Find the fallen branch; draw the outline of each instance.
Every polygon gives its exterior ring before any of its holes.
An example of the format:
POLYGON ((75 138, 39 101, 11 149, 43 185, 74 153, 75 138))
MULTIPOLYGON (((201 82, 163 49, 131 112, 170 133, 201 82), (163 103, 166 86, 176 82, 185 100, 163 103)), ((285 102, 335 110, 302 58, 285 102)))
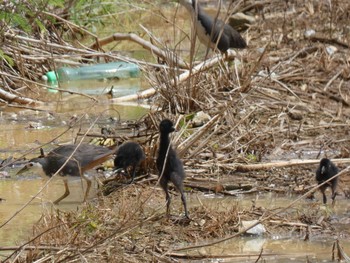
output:
MULTIPOLYGON (((236 164, 230 165, 228 166, 232 166, 236 168, 236 171, 245 172, 259 170, 266 170, 274 168, 278 168, 294 166, 303 165, 313 164, 317 164, 321 161, 319 160, 291 160, 287 161, 283 161, 267 163, 251 164, 246 165, 242 164, 236 164)), ((332 159, 332 162, 339 164, 340 163, 350 163, 350 158, 345 158, 343 159, 332 159)))
POLYGON ((4 100, 9 103, 13 103, 13 102, 21 104, 30 105, 37 105, 42 104, 42 102, 28 98, 22 97, 6 91, 0 88, 0 98, 4 100))
MULTIPOLYGON (((209 133, 209 129, 210 129, 219 122, 221 116, 220 115, 216 115, 210 119, 206 124, 198 129, 197 132, 194 133, 190 136, 183 142, 179 145, 180 151, 178 151, 179 156, 182 157, 186 151, 187 153, 188 151, 188 150, 192 145, 198 141, 203 139, 203 135, 204 136, 209 133)), ((201 145, 202 147, 205 145, 201 145)))
POLYGON ((308 39, 315 42, 319 42, 331 44, 335 44, 345 48, 349 48, 350 46, 346 43, 334 38, 329 38, 321 36, 313 35, 309 37, 308 38, 308 39))
MULTIPOLYGON (((175 83, 177 83, 182 82, 186 80, 191 76, 197 74, 210 68, 215 65, 221 61, 222 61, 223 57, 222 55, 218 55, 201 63, 197 65, 191 70, 189 70, 183 73, 171 80, 169 85, 175 85, 175 83)), ((112 99, 113 102, 123 102, 133 100, 139 100, 148 98, 154 95, 159 88, 161 87, 157 87, 153 88, 153 87, 136 94, 134 94, 112 99)), ((233 59, 236 55, 235 51, 229 50, 227 57, 228 60, 233 59)))
MULTIPOLYGON (((167 255, 175 258, 179 258, 192 260, 209 259, 228 259, 233 258, 237 260, 237 258, 241 258, 241 259, 244 263, 245 261, 252 262, 259 262, 252 259, 258 258, 260 254, 264 257, 264 261, 268 259, 265 257, 274 257, 272 258, 284 256, 289 257, 295 257, 295 253, 265 253, 237 254, 215 254, 203 253, 192 255, 194 254, 182 253, 170 253, 167 255)), ((298 255, 308 256, 309 255, 314 253, 298 253, 298 255)))
POLYGON ((313 229, 322 229, 322 227, 315 225, 309 225, 304 223, 296 222, 289 222, 278 220, 269 220, 269 223, 273 224, 284 225, 290 226, 303 227, 308 228, 306 227, 311 227, 313 229))
POLYGON ((28 246, 16 246, 0 247, 0 251, 4 251, 23 250, 34 250, 53 251, 59 251, 63 250, 68 251, 81 251, 87 249, 85 248, 76 248, 68 247, 62 248, 64 247, 45 246, 32 246, 26 245, 28 246))
POLYGON ((96 50, 102 46, 110 43, 114 41, 120 41, 125 40, 132 41, 140 45, 147 50, 151 51, 153 53, 157 56, 162 58, 163 59, 168 61, 171 57, 176 59, 169 62, 172 62, 169 64, 177 65, 181 67, 182 68, 188 68, 188 65, 174 54, 173 53, 170 57, 168 53, 171 51, 165 51, 157 47, 151 43, 145 40, 137 35, 133 33, 125 34, 127 33, 116 33, 111 36, 98 40, 97 38, 96 42, 92 45, 91 44, 90 48, 96 50))

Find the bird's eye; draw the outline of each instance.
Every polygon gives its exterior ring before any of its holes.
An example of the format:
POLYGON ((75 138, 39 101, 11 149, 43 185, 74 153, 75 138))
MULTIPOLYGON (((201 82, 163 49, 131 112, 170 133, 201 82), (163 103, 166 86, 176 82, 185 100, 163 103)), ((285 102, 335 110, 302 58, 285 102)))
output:
POLYGON ((29 167, 33 167, 33 163, 29 163, 28 165, 29 167))

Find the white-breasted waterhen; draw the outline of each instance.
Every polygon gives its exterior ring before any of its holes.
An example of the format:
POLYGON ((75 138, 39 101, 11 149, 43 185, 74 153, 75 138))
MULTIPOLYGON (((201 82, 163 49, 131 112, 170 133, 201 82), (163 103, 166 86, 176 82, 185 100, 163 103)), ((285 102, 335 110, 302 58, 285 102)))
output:
POLYGON ((242 37, 239 32, 234 29, 228 24, 226 24, 221 20, 217 18, 213 18, 204 12, 200 6, 197 0, 178 0, 180 4, 184 6, 191 14, 195 22, 196 33, 200 41, 205 45, 215 50, 216 48, 222 52, 222 53, 226 53, 228 49, 233 48, 237 48, 242 49, 247 47, 246 41, 242 37))
POLYGON ((64 182, 65 190, 64 194, 53 203, 57 204, 69 195, 70 193, 68 185, 68 180, 67 176, 79 176, 87 181, 87 187, 84 196, 84 203, 87 199, 91 185, 91 180, 83 173, 89 170, 109 159, 111 155, 115 154, 116 150, 116 146, 112 146, 110 148, 83 143, 79 145, 72 144, 60 146, 51 151, 47 155, 32 159, 16 174, 21 174, 30 171, 36 172, 43 177, 51 177, 64 165, 59 174, 62 178, 64 182), (64 164, 71 155, 73 155, 65 165, 64 164))

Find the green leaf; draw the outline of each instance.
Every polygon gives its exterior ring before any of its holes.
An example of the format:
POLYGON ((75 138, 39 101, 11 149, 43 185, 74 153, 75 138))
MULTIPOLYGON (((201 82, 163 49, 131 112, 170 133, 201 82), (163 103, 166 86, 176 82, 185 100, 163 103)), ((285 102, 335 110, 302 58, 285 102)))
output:
POLYGON ((0 57, 5 60, 7 61, 10 66, 14 66, 14 62, 12 58, 7 55, 1 50, 0 51, 0 57))
POLYGON ((26 32, 31 32, 31 27, 28 20, 23 16, 18 14, 13 14, 12 17, 12 23, 17 26, 24 30, 26 32))
POLYGON ((64 8, 64 0, 49 0, 48 4, 55 7, 64 8))
POLYGON ((47 30, 40 20, 38 18, 34 18, 36 19, 34 20, 38 27, 40 28, 41 32, 47 31, 47 30))

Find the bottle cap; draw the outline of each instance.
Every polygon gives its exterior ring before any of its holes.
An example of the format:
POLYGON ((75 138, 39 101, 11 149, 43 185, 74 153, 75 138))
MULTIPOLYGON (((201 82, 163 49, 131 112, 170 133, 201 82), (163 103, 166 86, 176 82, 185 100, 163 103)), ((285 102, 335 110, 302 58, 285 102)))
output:
POLYGON ((57 77, 55 71, 50 71, 46 73, 47 78, 49 82, 57 82, 57 77))

